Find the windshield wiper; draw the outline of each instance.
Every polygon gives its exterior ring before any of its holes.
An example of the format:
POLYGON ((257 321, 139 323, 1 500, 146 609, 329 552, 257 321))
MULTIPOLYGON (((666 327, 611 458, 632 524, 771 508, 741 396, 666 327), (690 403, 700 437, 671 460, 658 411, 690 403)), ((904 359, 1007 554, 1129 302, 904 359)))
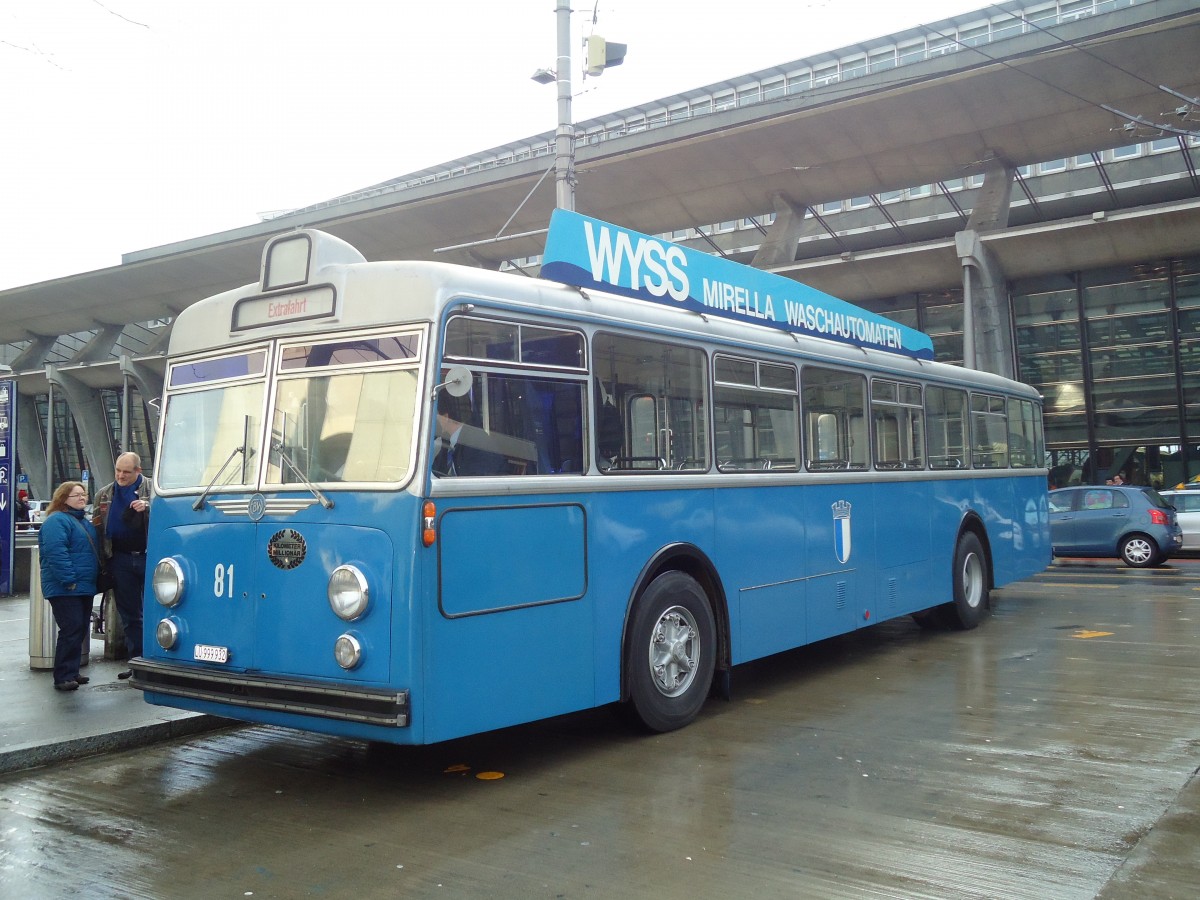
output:
POLYGON ((272 449, 279 453, 280 457, 297 477, 319 501, 325 510, 333 508, 334 502, 325 495, 302 473, 284 451, 282 441, 272 441, 272 449))
POLYGON ((204 503, 208 495, 235 456, 240 453, 245 454, 245 444, 234 448, 213 478, 192 506, 193 510, 198 511, 204 507, 204 503))

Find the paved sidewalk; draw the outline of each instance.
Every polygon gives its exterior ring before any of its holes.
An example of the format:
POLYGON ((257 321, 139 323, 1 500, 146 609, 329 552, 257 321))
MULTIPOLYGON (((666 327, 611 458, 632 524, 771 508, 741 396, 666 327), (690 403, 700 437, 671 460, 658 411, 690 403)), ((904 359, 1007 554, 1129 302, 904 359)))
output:
POLYGON ((133 748, 183 735, 234 725, 231 720, 147 704, 138 690, 116 676, 127 667, 126 662, 104 659, 104 636, 94 636, 90 648, 90 663, 81 671, 92 680, 74 692, 55 692, 50 670, 31 670, 29 638, 30 601, 27 595, 0 597, 0 775, 97 753, 133 748))

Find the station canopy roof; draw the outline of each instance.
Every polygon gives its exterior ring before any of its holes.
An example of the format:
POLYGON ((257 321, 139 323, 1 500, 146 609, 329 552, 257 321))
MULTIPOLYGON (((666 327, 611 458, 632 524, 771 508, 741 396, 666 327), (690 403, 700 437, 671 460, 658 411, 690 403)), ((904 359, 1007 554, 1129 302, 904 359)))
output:
MULTIPOLYGON (((1020 165, 1086 154, 1153 138, 1110 110, 1158 122, 1181 102, 1160 85, 1192 98, 1200 96, 1200 8, 1187 0, 1155 0, 1040 31, 873 74, 815 91, 712 114, 577 148, 577 208, 588 215, 650 234, 761 215, 772 210, 776 195, 807 206, 981 173, 991 159, 1020 165)), ((298 227, 317 227, 348 241, 368 259, 437 259, 492 266, 541 253, 555 192, 551 157, 541 156, 444 180, 406 178, 246 227, 127 254, 119 266, 0 291, 0 344, 172 316, 200 298, 257 280, 261 250, 269 236, 298 227)), ((1200 199, 1126 210, 983 235, 1010 278, 1200 252, 1200 199)), ((952 240, 855 254, 853 267, 843 259, 809 260, 777 270, 849 301, 958 282, 960 266, 952 240)), ((780 67, 731 80, 730 86, 759 79, 780 67)), ((1199 199, 1200 184, 1193 166, 1192 181, 1199 199)))

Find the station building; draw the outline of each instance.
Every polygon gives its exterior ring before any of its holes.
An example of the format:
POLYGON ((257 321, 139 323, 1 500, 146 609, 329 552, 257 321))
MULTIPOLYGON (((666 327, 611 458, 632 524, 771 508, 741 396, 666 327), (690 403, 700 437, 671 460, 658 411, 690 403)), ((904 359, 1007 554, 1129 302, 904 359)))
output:
MULTIPOLYGON (((743 75, 574 125, 578 211, 791 277, 931 334, 938 359, 1015 376, 1043 392, 1051 482, 1094 481, 1120 470, 1133 482, 1169 486, 1200 473, 1200 72, 1200 4, 1194 0, 1061 0, 1002 4, 743 75)), ((260 250, 269 236, 298 227, 320 227, 354 244, 369 259, 439 258, 536 275, 553 196, 553 130, 226 232, 128 254, 118 266, 0 292, 0 359, 17 383, 18 463, 35 497, 48 497, 52 485, 88 470, 103 484, 119 451, 135 450, 152 466, 166 345, 176 313, 198 299, 255 280, 260 250)))

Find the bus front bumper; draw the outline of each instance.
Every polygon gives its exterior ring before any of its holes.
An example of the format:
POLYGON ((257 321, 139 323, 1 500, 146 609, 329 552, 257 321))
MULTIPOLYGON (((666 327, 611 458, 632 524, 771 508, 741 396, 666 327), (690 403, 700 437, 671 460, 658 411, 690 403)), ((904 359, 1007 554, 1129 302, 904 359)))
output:
POLYGON ((196 668, 158 662, 139 657, 130 661, 132 686, 147 692, 256 709, 270 710, 385 726, 402 727, 409 725, 409 692, 374 688, 364 688, 196 668))

